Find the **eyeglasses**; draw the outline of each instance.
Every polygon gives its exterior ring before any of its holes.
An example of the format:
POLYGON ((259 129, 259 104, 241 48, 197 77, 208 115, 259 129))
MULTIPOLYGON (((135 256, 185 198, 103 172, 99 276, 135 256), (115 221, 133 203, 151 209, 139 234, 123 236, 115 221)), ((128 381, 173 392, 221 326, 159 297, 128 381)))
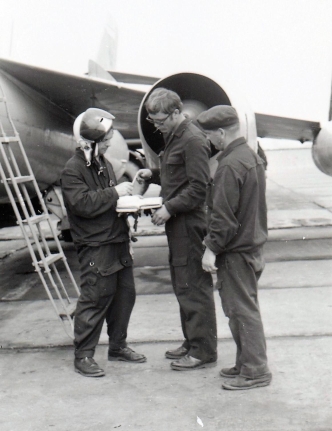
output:
POLYGON ((164 119, 160 120, 161 119, 153 119, 148 116, 147 115, 146 120, 150 123, 158 126, 158 127, 162 126, 165 122, 170 116, 171 115, 174 113, 172 111, 171 113, 167 115, 164 119))

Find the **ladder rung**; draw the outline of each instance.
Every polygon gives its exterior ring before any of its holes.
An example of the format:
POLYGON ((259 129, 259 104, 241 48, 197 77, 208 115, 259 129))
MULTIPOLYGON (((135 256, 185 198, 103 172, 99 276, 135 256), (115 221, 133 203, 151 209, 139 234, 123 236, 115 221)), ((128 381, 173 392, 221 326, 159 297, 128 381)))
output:
POLYGON ((28 220, 29 221, 34 224, 40 223, 41 222, 45 220, 48 220, 48 215, 46 214, 40 214, 42 215, 37 215, 29 217, 29 219, 26 219, 22 220, 23 223, 28 224, 28 220))
POLYGON ((73 340, 73 319, 76 308, 76 302, 73 304, 69 297, 64 284, 60 277, 58 270, 53 264, 61 260, 66 268, 70 279, 78 296, 80 293, 75 280, 66 261, 66 257, 51 225, 49 215, 47 210, 41 214, 36 215, 35 211, 25 212, 26 219, 23 220, 14 199, 12 187, 6 185, 13 185, 19 202, 21 203, 23 198, 27 201, 29 208, 32 210, 30 199, 30 194, 27 188, 33 185, 42 205, 42 200, 40 195, 38 186, 23 145, 15 126, 16 123, 11 118, 6 99, 0 84, 0 102, 1 106, 0 121, 0 187, 2 182, 3 183, 17 218, 17 223, 21 228, 32 259, 32 264, 39 276, 47 294, 55 310, 58 320, 61 321, 68 336, 73 340), (46 239, 39 224, 41 221, 48 221, 54 238, 58 246, 54 253, 51 253, 46 243, 46 239), (52 286, 61 305, 61 311, 57 305, 50 289, 52 286), (21 151, 20 160, 16 160, 15 150, 21 151), (29 225, 33 238, 31 238, 26 230, 27 223, 29 225), (35 227, 30 224, 37 225, 39 236, 35 231, 35 227), (20 170, 25 161, 25 167, 22 174, 20 170), (49 280, 47 281, 43 272, 47 273, 49 280), (29 183, 25 187, 22 183, 29 183), (68 332, 67 325, 71 328, 68 332), (20 196, 22 191, 24 196, 20 196), (65 299, 69 302, 64 303, 65 299), (19 186, 20 182, 23 186, 19 186))
POLYGON ((19 138, 17 137, 0 137, 0 142, 3 143, 7 143, 14 142, 19 143, 19 138))
POLYGON ((20 176, 6 179, 9 184, 17 183, 23 183, 31 181, 35 180, 33 179, 35 178, 31 175, 32 176, 20 176))
MULTIPOLYGON (((55 254, 51 254, 45 258, 46 264, 49 265, 53 264, 54 263, 59 260, 60 260, 65 256, 61 253, 57 253, 55 254)), ((40 267, 44 267, 44 264, 42 260, 37 262, 40 267)))
MULTIPOLYGON (((66 311, 72 320, 75 314, 77 303, 75 302, 76 303, 72 303, 67 306, 66 311)), ((62 320, 66 320, 68 318, 66 313, 64 312, 60 313, 59 314, 59 315, 62 320)))

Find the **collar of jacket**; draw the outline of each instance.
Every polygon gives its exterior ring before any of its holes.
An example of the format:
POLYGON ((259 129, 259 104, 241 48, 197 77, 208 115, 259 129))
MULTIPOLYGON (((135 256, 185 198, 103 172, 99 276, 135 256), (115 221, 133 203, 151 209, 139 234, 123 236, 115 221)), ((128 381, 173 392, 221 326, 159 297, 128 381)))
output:
POLYGON ((191 122, 191 120, 187 118, 181 122, 174 131, 171 132, 171 133, 166 140, 166 145, 168 145, 172 140, 174 136, 179 137, 181 136, 187 127, 191 122))
MULTIPOLYGON (((77 147, 76 149, 76 153, 80 158, 86 162, 85 156, 84 153, 80 147, 77 147)), ((91 163, 91 165, 95 165, 97 168, 98 171, 100 165, 99 164, 95 158, 93 156, 91 163)), ((103 155, 101 155, 99 156, 102 162, 105 163, 103 155)))
POLYGON ((187 118, 181 122, 178 126, 173 133, 173 135, 177 136, 177 137, 181 136, 181 135, 187 127, 188 124, 192 122, 191 121, 189 118, 187 118))
POLYGON ((222 160, 224 158, 232 152, 237 147, 246 143, 246 139, 244 137, 240 137, 230 143, 225 150, 221 152, 221 153, 217 158, 218 161, 222 160))

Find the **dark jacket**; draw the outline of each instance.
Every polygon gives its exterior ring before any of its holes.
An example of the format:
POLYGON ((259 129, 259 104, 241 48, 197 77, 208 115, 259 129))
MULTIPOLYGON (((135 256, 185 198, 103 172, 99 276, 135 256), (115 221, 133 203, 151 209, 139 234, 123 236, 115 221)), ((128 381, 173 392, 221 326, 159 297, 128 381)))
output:
POLYGON ((198 266, 196 261, 200 261, 203 251, 202 241, 206 231, 205 200, 210 177, 209 166, 209 155, 210 151, 204 134, 189 120, 184 120, 175 131, 167 139, 164 152, 160 156, 161 163, 160 178, 154 173, 152 181, 161 183, 161 193, 165 205, 168 211, 172 216, 166 223, 165 229, 167 234, 170 251, 170 263, 175 266, 188 265, 198 266))
POLYGON ((226 252, 255 253, 267 241, 267 211, 265 195, 265 173, 263 161, 247 144, 244 138, 239 138, 231 143, 218 158, 219 163, 207 201, 208 207, 208 233, 204 240, 206 245, 217 255, 226 252))
POLYGON ((203 206, 206 198, 206 191, 209 184, 210 172, 208 166, 210 150, 203 133, 187 118, 179 126, 168 138, 163 152, 159 155, 161 163, 160 170, 160 177, 158 181, 155 171, 151 182, 157 182, 161 184, 161 195, 168 212, 172 215, 185 212, 189 212, 203 206))
POLYGON ((62 173, 61 181, 64 200, 68 215, 73 240, 76 245, 98 246, 104 244, 127 241, 129 240, 127 220, 124 216, 118 217, 116 210, 118 195, 113 186, 117 183, 111 164, 101 156, 101 165, 94 159, 88 168, 83 151, 77 147, 75 154, 67 163, 62 173))

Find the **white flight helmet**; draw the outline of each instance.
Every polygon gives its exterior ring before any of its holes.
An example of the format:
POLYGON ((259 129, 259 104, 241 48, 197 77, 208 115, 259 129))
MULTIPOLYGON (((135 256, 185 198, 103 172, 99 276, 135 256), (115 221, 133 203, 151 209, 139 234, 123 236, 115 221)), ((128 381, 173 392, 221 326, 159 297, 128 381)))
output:
POLYGON ((92 156, 96 157, 98 153, 98 142, 104 140, 105 138, 112 129, 113 121, 116 118, 111 114, 104 110, 96 108, 89 108, 78 116, 75 121, 73 127, 73 131, 75 139, 84 152, 87 162, 87 166, 91 166, 92 156))

